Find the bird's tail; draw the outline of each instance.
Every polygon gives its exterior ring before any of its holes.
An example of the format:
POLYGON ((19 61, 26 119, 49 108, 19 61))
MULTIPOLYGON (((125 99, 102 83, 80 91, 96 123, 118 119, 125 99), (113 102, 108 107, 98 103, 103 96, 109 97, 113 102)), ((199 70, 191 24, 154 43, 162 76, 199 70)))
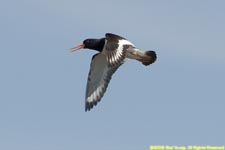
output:
POLYGON ((140 61, 143 65, 147 66, 155 62, 157 58, 157 56, 155 52, 156 51, 144 51, 138 50, 137 52, 136 50, 138 57, 139 55, 139 59, 136 60, 140 61))

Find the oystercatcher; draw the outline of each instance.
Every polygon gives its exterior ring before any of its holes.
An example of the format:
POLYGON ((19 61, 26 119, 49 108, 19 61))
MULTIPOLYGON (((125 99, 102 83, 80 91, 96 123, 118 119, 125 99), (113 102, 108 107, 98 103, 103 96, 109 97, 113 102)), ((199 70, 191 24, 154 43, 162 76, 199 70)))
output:
POLYGON ((83 44, 77 46, 70 49, 72 52, 84 48, 95 50, 99 52, 93 56, 91 61, 87 84, 86 88, 85 107, 85 111, 88 111, 101 100, 107 88, 111 78, 114 72, 128 59, 133 59, 137 60, 143 64, 143 65, 147 66, 155 62, 157 58, 155 51, 144 51, 137 48, 131 42, 124 38, 120 36, 110 33, 106 33, 104 38, 96 39, 87 39, 83 41, 83 44))

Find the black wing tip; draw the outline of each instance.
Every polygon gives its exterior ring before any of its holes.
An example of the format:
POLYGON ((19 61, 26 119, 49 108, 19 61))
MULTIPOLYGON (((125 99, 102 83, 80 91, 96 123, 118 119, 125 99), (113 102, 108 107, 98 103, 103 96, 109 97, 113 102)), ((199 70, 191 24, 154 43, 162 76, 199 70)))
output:
POLYGON ((111 33, 106 33, 105 36, 106 38, 117 39, 125 39, 125 38, 115 34, 111 33))
POLYGON ((106 38, 108 36, 118 36, 118 35, 111 33, 105 33, 106 38))
POLYGON ((86 102, 85 105, 85 112, 89 111, 93 108, 94 104, 90 102, 86 102))
POLYGON ((95 106, 96 106, 99 101, 95 101, 91 102, 86 102, 85 105, 85 112, 89 111, 95 106))
POLYGON ((85 107, 85 112, 87 112, 91 110, 91 108, 89 107, 85 107))

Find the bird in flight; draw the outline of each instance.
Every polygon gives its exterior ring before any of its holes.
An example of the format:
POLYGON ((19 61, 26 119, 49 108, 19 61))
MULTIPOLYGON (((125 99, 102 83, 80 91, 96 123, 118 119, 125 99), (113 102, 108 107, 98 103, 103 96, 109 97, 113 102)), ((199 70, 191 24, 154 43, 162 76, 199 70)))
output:
POLYGON ((85 49, 89 49, 98 51, 99 53, 93 55, 91 63, 86 87, 85 106, 85 111, 89 111, 100 101, 103 96, 114 73, 127 59, 134 59, 140 62, 144 65, 147 66, 155 62, 157 58, 155 51, 144 51, 137 48, 131 42, 124 38, 120 36, 110 33, 106 33, 104 38, 96 39, 88 39, 84 40, 82 44, 74 47, 70 49, 72 53, 73 52, 83 48, 85 49))

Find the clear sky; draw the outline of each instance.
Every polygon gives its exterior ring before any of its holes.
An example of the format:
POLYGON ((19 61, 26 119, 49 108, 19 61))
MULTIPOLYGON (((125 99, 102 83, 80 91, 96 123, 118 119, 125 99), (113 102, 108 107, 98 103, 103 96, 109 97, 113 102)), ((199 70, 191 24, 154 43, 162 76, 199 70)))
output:
POLYGON ((151 0, 125 1, 117 0, 105 1, 65 0, 61 1, 53 0, 9 0, 0 2, 0 129, 0 150, 106 150, 148 150, 149 145, 225 145, 225 139, 225 19, 225 0, 190 0, 186 1, 176 0, 165 1, 159 0, 151 0), (89 112, 84 112, 84 99, 86 82, 91 58, 96 52, 86 50, 70 53, 69 48, 79 44, 86 38, 101 38, 108 32, 118 34, 128 39, 140 49, 157 51, 158 59, 156 63, 147 67, 138 62, 129 61, 120 68, 113 77, 105 95, 99 104, 89 112))

